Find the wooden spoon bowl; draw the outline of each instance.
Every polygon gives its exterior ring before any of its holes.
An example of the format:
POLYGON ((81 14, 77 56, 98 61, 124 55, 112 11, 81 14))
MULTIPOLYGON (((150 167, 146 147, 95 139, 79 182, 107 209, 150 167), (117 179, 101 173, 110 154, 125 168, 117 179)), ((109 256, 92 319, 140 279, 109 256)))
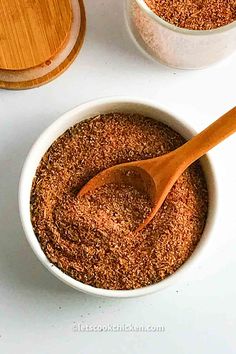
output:
POLYGON ((116 165, 101 172, 93 178, 80 190, 79 195, 81 197, 104 185, 112 183, 132 185, 136 189, 143 191, 149 196, 152 203, 152 211, 136 231, 141 231, 153 218, 163 203, 167 195, 179 177, 190 165, 201 157, 207 152, 236 131, 236 106, 220 118, 199 134, 177 149, 160 157, 116 165))

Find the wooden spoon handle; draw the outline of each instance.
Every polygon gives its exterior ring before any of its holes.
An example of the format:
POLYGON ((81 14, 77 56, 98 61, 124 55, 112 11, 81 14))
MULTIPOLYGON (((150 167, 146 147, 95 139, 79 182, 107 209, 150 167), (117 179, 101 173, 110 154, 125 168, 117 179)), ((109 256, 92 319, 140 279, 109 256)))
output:
POLYGON ((236 107, 235 107, 229 111, 199 134, 192 138, 192 139, 175 151, 177 155, 181 160, 182 162, 181 166, 185 169, 195 161, 201 157, 210 150, 231 135, 236 132, 236 107))

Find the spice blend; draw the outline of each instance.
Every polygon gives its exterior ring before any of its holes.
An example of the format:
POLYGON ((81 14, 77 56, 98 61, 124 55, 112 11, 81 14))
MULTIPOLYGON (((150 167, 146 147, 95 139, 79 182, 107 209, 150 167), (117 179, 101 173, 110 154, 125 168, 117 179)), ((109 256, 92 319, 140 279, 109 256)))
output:
POLYGON ((82 198, 78 198, 78 191, 89 179, 104 169, 119 163, 155 157, 169 152, 183 144, 186 140, 169 127, 155 120, 135 114, 111 113, 104 115, 100 115, 77 124, 68 130, 53 143, 40 162, 33 182, 31 196, 31 216, 33 227, 42 248, 49 260, 67 274, 76 279, 92 286, 108 289, 133 289, 155 283, 176 271, 192 253, 203 233, 208 211, 208 195, 206 182, 199 161, 192 165, 178 180, 167 197, 162 207, 147 228, 138 233, 133 232, 150 211, 151 205, 147 196, 127 185, 106 185, 82 198))
POLYGON ((236 0, 145 0, 146 3, 151 10, 166 21, 179 27, 195 30, 209 30, 226 25, 236 20, 236 0))

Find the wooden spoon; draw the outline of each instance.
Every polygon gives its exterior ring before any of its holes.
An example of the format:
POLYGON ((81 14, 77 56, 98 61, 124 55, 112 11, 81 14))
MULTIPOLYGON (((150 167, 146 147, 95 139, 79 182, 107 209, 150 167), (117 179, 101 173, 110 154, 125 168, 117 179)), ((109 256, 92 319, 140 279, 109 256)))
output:
POLYGON ((152 211, 139 227, 136 231, 141 231, 153 218, 163 203, 167 195, 176 181, 180 176, 190 165, 201 157, 207 152, 229 136, 236 132, 236 107, 235 107, 217 120, 202 132, 177 149, 160 157, 116 165, 101 172, 89 181, 79 192, 80 197, 106 184, 114 183, 115 184, 125 184, 134 186, 135 188, 148 194, 153 204, 152 211))

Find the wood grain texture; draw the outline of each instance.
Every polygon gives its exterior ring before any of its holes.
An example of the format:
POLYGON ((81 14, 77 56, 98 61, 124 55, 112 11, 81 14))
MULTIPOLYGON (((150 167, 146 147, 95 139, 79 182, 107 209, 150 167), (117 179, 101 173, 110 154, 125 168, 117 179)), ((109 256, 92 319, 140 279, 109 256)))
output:
POLYGON ((72 12, 70 0, 0 0, 0 68, 10 70, 22 70, 34 67, 40 65, 54 56, 64 44, 70 31, 72 19, 72 12))
MULTIPOLYGON (((83 0, 73 0, 78 2, 78 4, 80 11, 80 27, 78 30, 78 34, 74 45, 72 49, 69 54, 63 62, 47 74, 40 77, 34 79, 14 81, 14 82, 5 79, 5 75, 8 71, 0 69, 0 88, 9 89, 27 89, 40 86, 49 82, 53 80, 67 69, 72 63, 78 54, 82 46, 84 39, 86 28, 86 18, 84 5, 83 0)), ((24 77, 27 70, 21 70, 15 71, 11 71, 12 75, 16 74, 24 77)), ((42 67, 47 64, 43 63, 42 67)), ((73 18, 73 11, 72 16, 73 18)))

